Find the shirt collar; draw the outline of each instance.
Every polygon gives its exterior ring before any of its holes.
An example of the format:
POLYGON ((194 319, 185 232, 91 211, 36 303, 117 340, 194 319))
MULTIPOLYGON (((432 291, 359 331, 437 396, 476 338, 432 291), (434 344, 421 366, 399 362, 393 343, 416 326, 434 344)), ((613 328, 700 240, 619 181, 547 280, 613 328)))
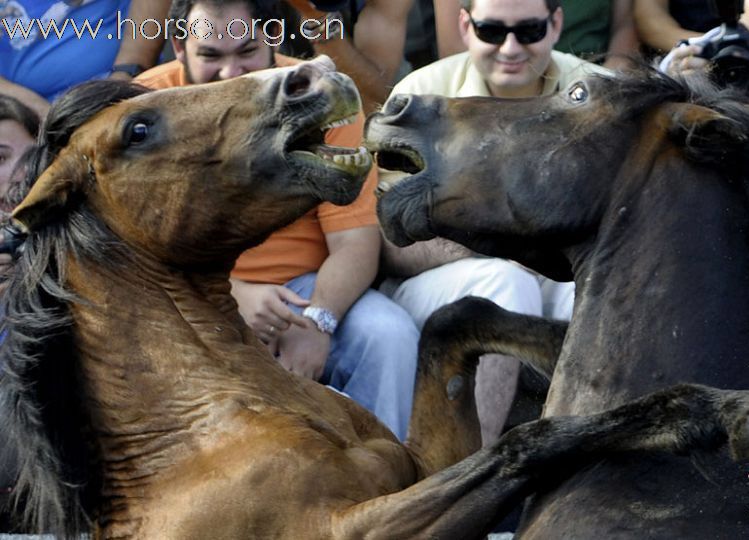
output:
MULTIPOLYGON (((468 66, 466 72, 465 80, 458 90, 456 97, 468 97, 475 96, 490 97, 491 95, 487 85, 482 76, 469 57, 468 66)), ((542 95, 549 95, 559 91, 559 86, 560 70, 552 55, 548 68, 544 75, 544 82, 542 90, 542 95)))

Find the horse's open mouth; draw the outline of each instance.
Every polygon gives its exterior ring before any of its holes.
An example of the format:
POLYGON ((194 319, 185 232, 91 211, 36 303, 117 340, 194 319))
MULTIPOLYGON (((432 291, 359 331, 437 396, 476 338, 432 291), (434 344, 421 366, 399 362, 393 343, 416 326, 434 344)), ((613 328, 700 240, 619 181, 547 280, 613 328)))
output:
POLYGON ((384 147, 378 148, 375 154, 375 159, 378 166, 381 169, 376 194, 380 196, 389 191, 392 187, 408 178, 417 174, 424 170, 425 166, 424 158, 415 150, 411 148, 403 146, 394 146, 392 147, 384 147))
POLYGON ((329 121, 321 126, 314 126, 307 130, 301 132, 288 143, 286 149, 287 153, 302 161, 306 164, 316 168, 325 167, 331 167, 354 176, 365 175, 373 165, 371 156, 364 147, 354 148, 336 146, 325 144, 325 136, 328 130, 334 128, 352 124, 356 119, 356 114, 345 118, 329 121))

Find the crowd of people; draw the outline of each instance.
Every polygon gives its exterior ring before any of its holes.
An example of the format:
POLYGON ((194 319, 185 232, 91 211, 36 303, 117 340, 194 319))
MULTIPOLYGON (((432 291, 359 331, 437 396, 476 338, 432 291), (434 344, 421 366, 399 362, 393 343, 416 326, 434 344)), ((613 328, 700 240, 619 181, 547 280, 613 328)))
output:
MULTIPOLYGON (((90 79, 113 77, 158 89, 223 80, 275 66, 289 66, 311 55, 326 54, 355 81, 361 93, 364 113, 375 111, 391 95, 399 93, 524 98, 554 93, 582 75, 628 69, 629 59, 643 49, 663 55, 680 41, 697 36, 719 23, 706 0, 373 0, 76 0, 56 1, 0 0, 0 193, 23 174, 23 154, 33 143, 50 102, 71 86, 90 79), (278 38, 280 21, 292 20, 276 44, 253 32, 232 40, 201 26, 209 20, 213 29, 255 19, 272 23, 261 28, 278 38), (54 20, 60 27, 67 21, 102 23, 95 40, 72 33, 44 36, 43 26, 54 20), (161 20, 168 35, 146 39, 142 31, 161 20), (137 31, 121 31, 121 19, 126 16, 137 31), (174 21, 185 21, 192 32, 180 34, 174 21)), ((375 213, 374 189, 378 177, 392 172, 373 169, 357 201, 343 209, 325 203, 240 256, 232 273, 232 292, 247 323, 287 370, 332 386, 368 408, 402 440, 407 436, 420 327, 436 308, 467 295, 486 297, 509 310, 569 320, 574 302, 574 284, 553 282, 511 261, 488 258, 441 239, 398 248, 381 238, 375 213)), ((490 355, 482 358, 477 377, 476 396, 484 445, 500 437, 515 391, 519 368, 517 360, 490 355)), ((361 142, 364 115, 351 125, 331 129, 327 143, 355 147, 361 142)), ((670 65, 675 69, 704 69, 708 60, 700 59, 701 45, 680 46, 670 65)), ((2 490, 13 481, 10 467, 2 467, 2 490)), ((9 265, 9 255, 3 254, 0 264, 9 265)))

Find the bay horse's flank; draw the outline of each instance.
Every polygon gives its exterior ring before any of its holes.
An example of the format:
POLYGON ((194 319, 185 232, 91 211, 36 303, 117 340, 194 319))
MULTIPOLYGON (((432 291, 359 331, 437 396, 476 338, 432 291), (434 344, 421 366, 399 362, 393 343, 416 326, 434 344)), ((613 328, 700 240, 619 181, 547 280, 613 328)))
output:
MULTIPOLYGON (((487 344, 504 353, 508 346, 555 369, 543 417, 591 414, 676 383, 695 383, 748 390, 749 282, 749 106, 745 95, 711 86, 705 79, 678 80, 646 68, 627 76, 591 78, 577 82, 554 96, 519 101, 484 98, 452 99, 395 95, 367 125, 368 144, 382 165, 403 164, 400 179, 380 187, 379 217, 386 234, 399 246, 440 236, 455 240, 478 252, 519 261, 551 277, 575 276, 576 292, 574 312, 557 360, 552 347, 537 348, 530 329, 520 321, 501 323, 527 341, 512 345, 515 335, 500 335, 475 324, 475 301, 465 301, 461 307, 469 310, 468 341, 441 347, 477 355, 475 336, 487 336, 487 344)), ((723 452, 691 460, 659 454, 608 457, 541 491, 526 510, 519 538, 735 538, 749 536, 747 473, 723 452)), ((481 309, 484 320, 491 319, 491 310, 481 309)))
MULTIPOLYGON (((590 417, 550 418, 518 427, 493 447, 471 454, 477 447, 472 360, 445 355, 424 343, 409 443, 405 447, 365 409, 327 388, 284 371, 243 323, 231 295, 227 276, 237 255, 325 199, 344 205, 355 198, 369 165, 338 165, 317 155, 325 128, 356 113, 360 104, 352 83, 323 58, 297 67, 254 74, 220 83, 139 95, 120 102, 129 90, 120 88, 88 109, 92 117, 62 134, 60 146, 51 145, 40 176, 13 214, 14 227, 27 237, 8 287, 2 362, 0 423, 22 461, 16 493, 31 528, 73 538, 90 521, 96 538, 313 538, 481 538, 489 531, 503 509, 549 481, 606 455, 634 450, 711 451, 728 440, 738 457, 747 456, 749 400, 743 394, 684 385, 590 417)), ((351 151, 327 146, 324 155, 351 151)))

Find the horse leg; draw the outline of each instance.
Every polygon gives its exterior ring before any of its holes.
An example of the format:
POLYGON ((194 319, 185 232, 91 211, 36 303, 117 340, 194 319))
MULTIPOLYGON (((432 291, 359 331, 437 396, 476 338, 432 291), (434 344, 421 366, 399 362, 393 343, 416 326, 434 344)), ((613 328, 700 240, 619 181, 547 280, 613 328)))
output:
POLYGON ((543 374, 547 379, 551 378, 566 334, 568 323, 564 321, 559 321, 515 313, 504 309, 489 300, 477 297, 467 297, 436 310, 426 323, 422 335, 426 334, 428 340, 433 341, 440 347, 454 347, 461 348, 465 354, 486 354, 493 353, 515 357, 543 374))
POLYGON ((486 535, 505 512, 529 494, 550 482, 558 481, 561 473, 570 475, 593 461, 621 452, 647 450, 685 453, 691 450, 715 450, 728 441, 734 458, 746 458, 749 454, 749 392, 725 391, 694 385, 681 385, 634 401, 612 410, 585 417, 551 417, 521 425, 504 435, 496 445, 481 450, 464 460, 425 479, 402 491, 358 504, 334 514, 332 537, 340 539, 367 538, 372 540, 397 538, 478 539, 486 535))
MULTIPOLYGON (((496 353, 518 357, 549 377, 554 368, 567 328, 567 323, 512 313, 485 299, 474 297, 467 297, 436 310, 426 322, 419 342, 419 357, 414 399, 407 444, 419 458, 425 476, 452 465, 481 448, 481 437, 474 396, 476 370, 480 356, 487 353, 496 353)), ((546 390, 532 373, 521 376, 536 379, 528 408, 533 407, 546 390)), ((517 409, 511 411, 512 418, 517 418, 517 409)), ((533 419, 525 414, 527 420, 533 419)))

